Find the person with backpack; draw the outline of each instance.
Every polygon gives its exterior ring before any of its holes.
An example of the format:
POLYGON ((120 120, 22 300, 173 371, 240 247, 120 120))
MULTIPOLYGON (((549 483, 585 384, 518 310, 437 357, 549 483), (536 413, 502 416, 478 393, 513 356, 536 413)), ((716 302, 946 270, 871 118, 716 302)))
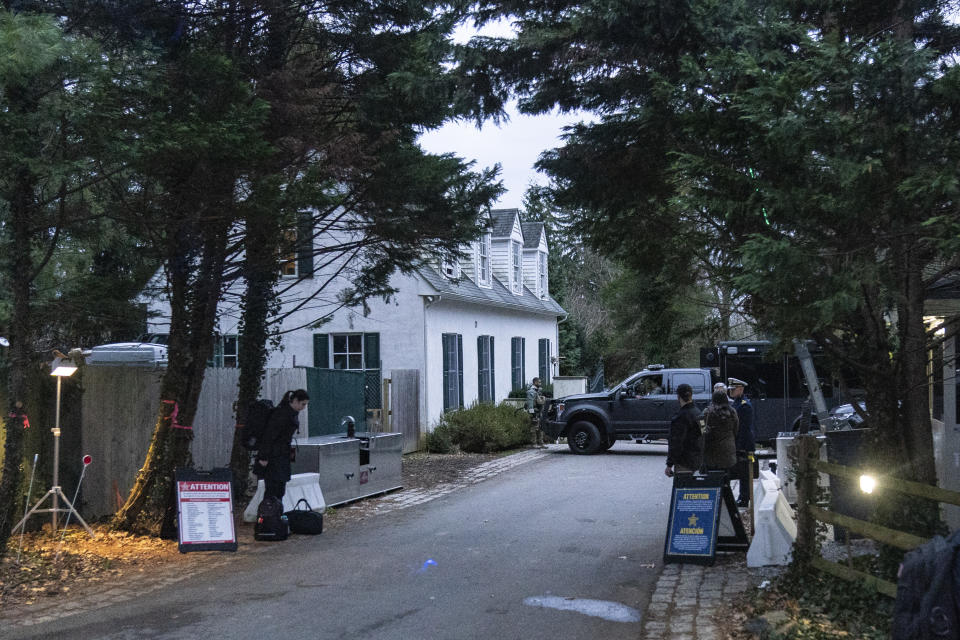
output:
POLYGON ((731 473, 735 467, 737 461, 736 454, 736 444, 739 425, 739 420, 735 409, 731 407, 725 389, 713 392, 711 403, 705 410, 702 417, 705 423, 704 436, 703 465, 707 470, 722 470, 731 473))
POLYGON ((539 377, 534 377, 531 385, 527 391, 526 405, 526 410, 531 419, 530 426, 532 444, 538 448, 545 448, 543 432, 541 423, 543 407, 545 403, 545 399, 542 391, 541 382, 539 377))
POLYGON ((253 472, 264 481, 264 497, 274 497, 282 501, 287 483, 291 476, 292 438, 299 428, 298 414, 308 405, 309 397, 305 390, 299 389, 286 392, 279 404, 270 414, 264 431, 258 442, 258 450, 253 472))

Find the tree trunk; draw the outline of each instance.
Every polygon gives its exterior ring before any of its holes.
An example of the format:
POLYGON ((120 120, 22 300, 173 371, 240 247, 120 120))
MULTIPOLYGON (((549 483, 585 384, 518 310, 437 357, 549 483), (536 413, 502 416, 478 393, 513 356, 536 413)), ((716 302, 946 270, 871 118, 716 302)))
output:
MULTIPOLYGON (((170 338, 168 348, 169 363, 161 383, 161 403, 147 456, 125 504, 114 517, 114 525, 120 529, 170 538, 176 535, 176 507, 173 490, 174 470, 191 466, 190 447, 193 437, 193 426, 207 361, 211 352, 217 307, 220 300, 226 249, 226 227, 214 222, 200 231, 202 248, 196 268, 191 266, 193 261, 182 256, 170 259, 171 309, 170 338)), ((191 230, 181 230, 176 244, 184 247, 191 230)))
POLYGON ((34 335, 32 318, 32 280, 34 267, 31 252, 32 247, 30 229, 35 178, 26 168, 19 170, 10 204, 12 267, 10 276, 12 299, 10 330, 10 368, 7 385, 9 406, 5 422, 6 430, 3 463, 0 473, 0 557, 4 553, 14 524, 19 520, 19 501, 22 478, 23 434, 29 368, 32 362, 34 335))
MULTIPOLYGON (((238 348, 240 371, 236 412, 237 427, 245 423, 247 406, 259 397, 267 359, 268 323, 271 308, 275 306, 276 293, 275 288, 278 272, 274 240, 277 236, 275 221, 263 211, 253 211, 246 221, 245 259, 242 271, 246 286, 242 303, 242 322, 238 348)), ((250 455, 240 440, 240 428, 235 430, 231 456, 231 465, 234 481, 234 496, 238 501, 246 497, 250 475, 250 455)))

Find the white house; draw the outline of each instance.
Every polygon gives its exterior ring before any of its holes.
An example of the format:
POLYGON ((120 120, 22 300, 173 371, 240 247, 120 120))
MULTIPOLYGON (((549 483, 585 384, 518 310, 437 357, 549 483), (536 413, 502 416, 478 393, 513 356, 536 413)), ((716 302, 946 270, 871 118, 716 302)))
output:
MULTIPOLYGON (((390 283, 398 291, 389 301, 369 300, 365 309, 339 307, 337 294, 350 286, 350 269, 341 271, 343 263, 321 265, 304 251, 281 265, 279 343, 270 352, 267 368, 303 367, 364 372, 368 391, 368 408, 379 399, 379 380, 398 368, 419 370, 419 413, 422 430, 430 430, 443 412, 477 402, 498 402, 537 376, 548 383, 557 372, 558 321, 567 314, 549 295, 547 266, 548 246, 542 223, 523 223, 518 209, 491 210, 486 233, 479 240, 464 248, 461 259, 441 257, 409 274, 395 273, 390 283), (335 271, 334 283, 322 287, 322 300, 316 293, 335 271), (332 319, 313 328, 333 308, 332 319)), ((238 290, 221 302, 214 366, 237 366, 238 290)), ((159 315, 150 321, 149 332, 159 335, 167 331, 169 306, 157 301, 150 306, 159 315)), ((311 434, 314 415, 323 413, 311 397, 311 434)))

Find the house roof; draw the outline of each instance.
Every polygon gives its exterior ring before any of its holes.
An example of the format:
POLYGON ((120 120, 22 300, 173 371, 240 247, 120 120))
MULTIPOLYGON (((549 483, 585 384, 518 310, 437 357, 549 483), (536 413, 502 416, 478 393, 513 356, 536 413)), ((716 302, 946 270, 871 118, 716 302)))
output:
POLYGON ((515 219, 519 216, 519 209, 515 208, 509 209, 494 209, 490 211, 492 222, 492 237, 497 238, 503 238, 511 236, 515 219))
POLYGON ((943 276, 928 288, 925 298, 928 299, 953 300, 960 299, 960 272, 954 271, 943 276))
POLYGON ((525 287, 522 297, 514 295, 494 277, 492 287, 488 288, 480 288, 471 280, 465 276, 455 281, 442 276, 430 267, 424 267, 417 270, 421 277, 429 283, 443 298, 528 312, 545 315, 555 316, 559 315, 566 316, 567 312, 551 297, 542 300, 525 287))
POLYGON ((543 231, 543 223, 539 222, 528 222, 524 223, 521 223, 521 227, 524 239, 524 249, 536 248, 539 246, 541 235, 543 231))

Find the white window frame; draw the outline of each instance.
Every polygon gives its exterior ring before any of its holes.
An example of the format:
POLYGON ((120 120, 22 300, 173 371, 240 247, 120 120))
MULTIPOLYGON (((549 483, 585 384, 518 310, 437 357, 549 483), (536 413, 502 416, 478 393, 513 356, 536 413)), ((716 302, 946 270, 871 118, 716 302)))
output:
POLYGON ((441 260, 440 266, 441 274, 449 279, 454 280, 461 278, 461 268, 459 262, 454 254, 446 252, 441 260))
POLYGON ((298 233, 296 228, 287 228, 282 233, 281 245, 279 251, 279 274, 281 278, 298 278, 299 274, 299 257, 297 249, 298 243, 298 233))
POLYGON ((329 365, 331 369, 341 370, 360 371, 364 371, 364 342, 362 333, 329 333, 330 347, 329 346, 330 361, 329 365), (345 350, 338 351, 336 347, 337 338, 345 338, 345 350), (359 341, 359 351, 351 350, 351 338, 357 338, 359 341), (336 367, 338 355, 345 358, 346 367, 336 367), (351 358, 359 357, 359 367, 351 367, 351 358))
POLYGON ((492 242, 492 233, 485 233, 480 239, 478 243, 477 276, 479 285, 488 287, 491 283, 491 264, 492 242))
POLYGON ((538 282, 539 294, 541 298, 546 298, 548 294, 547 287, 547 268, 548 262, 546 253, 542 251, 538 251, 538 282))
POLYGON ((521 293, 522 289, 522 255, 521 244, 516 241, 511 241, 512 277, 513 275, 512 289, 515 294, 521 293))

